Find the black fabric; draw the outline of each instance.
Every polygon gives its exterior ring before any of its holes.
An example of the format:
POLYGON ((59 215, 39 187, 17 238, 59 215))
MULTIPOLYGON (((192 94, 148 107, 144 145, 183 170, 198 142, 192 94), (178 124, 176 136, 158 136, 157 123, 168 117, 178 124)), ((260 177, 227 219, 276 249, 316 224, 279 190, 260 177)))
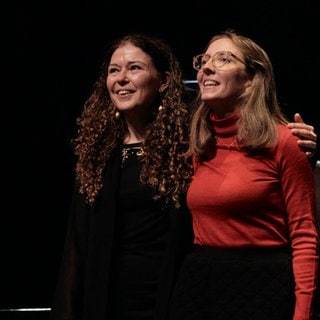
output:
POLYGON ((116 205, 116 236, 112 256, 112 286, 110 286, 111 298, 109 305, 112 315, 111 319, 132 320, 153 320, 155 312, 157 295, 160 279, 160 274, 164 264, 164 259, 168 238, 170 218, 168 214, 163 208, 162 202, 153 200, 153 192, 151 188, 140 182, 139 176, 140 172, 139 149, 138 143, 126 146, 126 156, 122 163, 121 175, 116 205))
POLYGON ((236 250, 230 249, 215 249, 204 247, 196 247, 195 251, 187 257, 184 263, 173 294, 170 316, 169 320, 265 320, 291 320, 294 309, 294 286, 291 255, 287 249, 242 249, 236 250))
MULTIPOLYGON (((113 279, 111 258, 116 246, 115 237, 117 202, 121 172, 121 148, 119 148, 107 165, 105 175, 105 182, 96 203, 92 208, 85 204, 84 197, 78 193, 76 187, 73 199, 69 223, 59 277, 50 315, 50 320, 102 320, 111 319, 109 307, 111 302, 113 279)), ((166 221, 169 225, 167 244, 163 254, 163 262, 160 269, 158 290, 154 298, 155 304, 153 320, 166 320, 167 307, 174 280, 185 253, 189 250, 192 243, 192 232, 191 217, 184 201, 182 208, 167 208, 166 213, 170 218, 166 221)), ((136 276, 138 280, 140 275, 137 270, 136 276)))

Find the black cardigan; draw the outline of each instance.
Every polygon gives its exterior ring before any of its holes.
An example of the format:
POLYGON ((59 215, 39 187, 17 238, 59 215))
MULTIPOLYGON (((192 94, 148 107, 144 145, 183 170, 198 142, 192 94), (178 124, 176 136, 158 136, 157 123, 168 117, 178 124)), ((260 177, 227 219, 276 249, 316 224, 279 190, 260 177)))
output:
MULTIPOLYGON (((78 193, 76 187, 73 196, 64 250, 55 293, 50 315, 50 320, 103 320, 108 319, 107 311, 110 265, 115 223, 115 202, 120 173, 121 159, 121 151, 119 148, 106 166, 104 186, 94 206, 90 208, 85 202, 84 196, 78 193)), ((193 238, 192 231, 191 217, 184 200, 181 209, 172 208, 168 209, 170 216, 170 226, 169 239, 165 257, 165 266, 162 270, 160 285, 157 298, 157 309, 155 320, 166 320, 166 314, 172 287, 176 277, 178 269, 186 252, 191 248, 193 238)))

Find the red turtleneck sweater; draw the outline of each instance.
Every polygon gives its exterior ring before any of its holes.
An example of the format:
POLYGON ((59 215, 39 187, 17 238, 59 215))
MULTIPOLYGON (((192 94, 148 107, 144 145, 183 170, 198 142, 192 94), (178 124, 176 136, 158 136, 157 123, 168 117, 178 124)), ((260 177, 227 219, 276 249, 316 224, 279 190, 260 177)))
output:
POLYGON ((211 120, 217 139, 216 152, 213 159, 200 163, 194 161, 195 173, 187 195, 188 205, 192 213, 195 238, 195 244, 217 247, 230 248, 251 246, 258 247, 266 247, 291 246, 293 255, 293 267, 296 284, 296 306, 294 320, 310 319, 311 304, 314 293, 319 259, 317 248, 319 242, 315 222, 315 196, 313 170, 307 158, 297 144, 297 138, 291 134, 290 130, 283 125, 278 125, 279 135, 279 141, 276 146, 272 148, 270 157, 258 156, 249 156, 244 152, 238 150, 235 143, 236 122, 238 118, 237 113, 222 119, 215 119, 212 115, 211 120))

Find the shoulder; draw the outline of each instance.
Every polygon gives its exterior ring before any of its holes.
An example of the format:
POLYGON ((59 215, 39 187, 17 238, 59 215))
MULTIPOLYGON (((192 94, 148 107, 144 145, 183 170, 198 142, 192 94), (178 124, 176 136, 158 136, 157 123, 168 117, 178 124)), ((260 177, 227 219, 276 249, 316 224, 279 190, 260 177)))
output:
POLYGON ((275 156, 279 161, 283 163, 290 164, 295 167, 298 163, 309 166, 310 164, 307 157, 305 153, 298 144, 298 137, 292 134, 290 129, 284 125, 277 125, 279 136, 278 142, 273 150, 275 156))
POLYGON ((300 149, 297 142, 298 142, 298 137, 292 134, 291 130, 285 125, 278 124, 277 126, 279 135, 279 139, 278 143, 279 145, 287 148, 300 149))

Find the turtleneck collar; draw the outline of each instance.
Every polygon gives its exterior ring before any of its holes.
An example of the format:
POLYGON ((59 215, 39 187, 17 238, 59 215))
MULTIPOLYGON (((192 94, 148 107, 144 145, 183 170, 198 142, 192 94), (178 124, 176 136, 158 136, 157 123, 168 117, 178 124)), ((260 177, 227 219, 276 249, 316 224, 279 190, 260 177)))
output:
POLYGON ((216 136, 221 136, 219 137, 225 138, 233 136, 236 134, 237 124, 238 119, 239 120, 240 116, 239 112, 235 112, 223 118, 216 118, 213 112, 210 116, 211 123, 216 136))

